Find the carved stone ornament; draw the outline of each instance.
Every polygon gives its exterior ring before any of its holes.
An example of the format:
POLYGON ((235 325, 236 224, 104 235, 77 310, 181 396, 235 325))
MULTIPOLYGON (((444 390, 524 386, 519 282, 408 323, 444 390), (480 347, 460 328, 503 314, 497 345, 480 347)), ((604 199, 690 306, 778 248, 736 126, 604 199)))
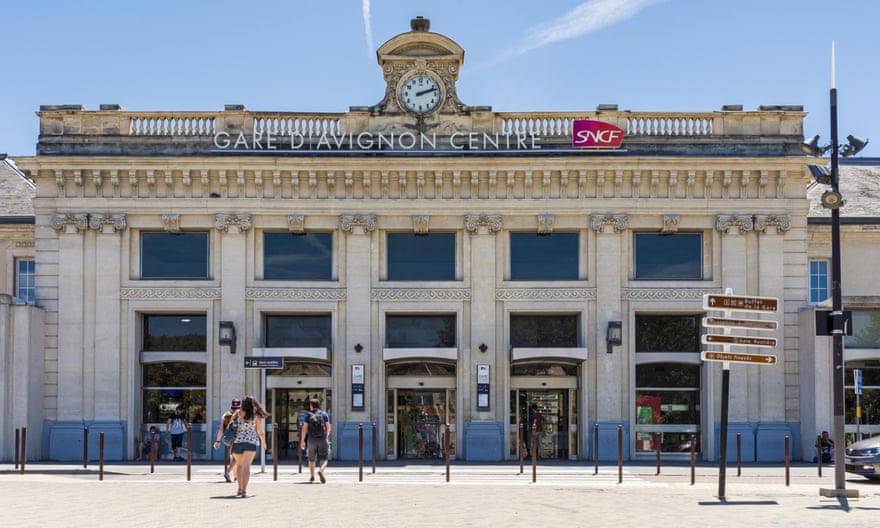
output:
POLYGON ((224 232, 230 232, 230 228, 234 228, 239 232, 247 231, 252 226, 251 215, 247 214, 225 214, 221 213, 216 215, 215 220, 215 228, 224 232))
POLYGON ((465 227, 467 231, 474 232, 478 232, 480 227, 486 227, 489 233, 494 233, 500 231, 503 226, 502 215, 498 214, 481 214, 477 215, 465 215, 465 227))
POLYGON ((675 233, 678 231, 678 227, 680 223, 681 217, 680 215, 663 215, 663 224, 662 233, 675 233))
POLYGON ((63 231, 67 230, 67 226, 72 226, 74 232, 79 232, 88 229, 89 221, 88 215, 84 213, 57 213, 53 216, 51 224, 54 230, 63 231))
POLYGON ((611 226, 616 234, 627 229, 628 227, 628 216, 625 214, 608 214, 604 215, 600 214, 591 215, 591 228, 596 231, 602 231, 607 226, 611 226))
POLYGON ((365 233, 370 232, 375 230, 377 226, 376 218, 376 214, 366 214, 364 215, 342 215, 340 218, 340 229, 347 232, 352 233, 355 226, 361 227, 365 233))
POLYGON ((115 214, 105 213, 94 213, 90 215, 89 221, 89 225, 92 230, 103 232, 116 232, 123 231, 126 227, 126 215, 119 213, 115 214))
POLYGON ((417 234, 429 234, 429 229, 430 215, 413 215, 412 218, 414 233, 417 234))
POLYGON ((790 216, 785 214, 779 215, 769 215, 755 215, 755 229, 765 234, 768 227, 775 226, 777 232, 784 232, 789 230, 791 226, 790 223, 790 216))
POLYGON ((171 232, 173 233, 180 232, 180 222, 179 214, 162 214, 162 221, 163 227, 166 232, 171 232))
POLYGON ((537 233, 543 235, 547 235, 552 234, 555 220, 555 215, 551 214, 539 214, 537 217, 537 233))
POLYGON ((288 227, 290 232, 293 233, 301 234, 305 233, 304 224, 305 219, 304 215, 296 214, 291 214, 287 216, 288 220, 288 227))
POLYGON ((731 228, 733 227, 737 228, 740 232, 746 232, 754 229, 754 220, 752 215, 718 215, 716 219, 716 230, 722 232, 729 233, 731 228))

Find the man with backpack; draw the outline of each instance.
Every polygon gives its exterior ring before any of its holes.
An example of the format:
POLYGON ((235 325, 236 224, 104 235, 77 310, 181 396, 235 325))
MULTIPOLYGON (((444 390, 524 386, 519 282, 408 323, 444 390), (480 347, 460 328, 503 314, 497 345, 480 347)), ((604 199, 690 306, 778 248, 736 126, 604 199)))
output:
POLYGON ((318 476, 322 484, 326 482, 324 474, 328 463, 329 453, 329 440, 331 432, 331 425, 329 415, 320 409, 320 403, 318 399, 312 399, 309 403, 309 413, 301 429, 300 440, 300 449, 307 448, 310 476, 310 482, 315 482, 316 462, 318 466, 318 476))

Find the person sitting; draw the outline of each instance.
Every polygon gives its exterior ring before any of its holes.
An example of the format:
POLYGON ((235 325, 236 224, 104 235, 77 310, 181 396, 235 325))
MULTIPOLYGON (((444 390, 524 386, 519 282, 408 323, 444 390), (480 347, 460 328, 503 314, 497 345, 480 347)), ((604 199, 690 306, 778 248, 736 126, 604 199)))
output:
POLYGON ((831 439, 827 431, 823 431, 821 435, 817 440, 816 445, 817 450, 821 450, 822 463, 829 463, 833 462, 835 446, 833 439, 831 439))
POLYGON ((136 460, 141 460, 144 458, 150 458, 150 454, 152 453, 153 443, 155 441, 158 452, 158 447, 160 439, 160 436, 156 427, 155 426, 151 426, 148 434, 145 434, 143 439, 138 444, 138 455, 136 460))

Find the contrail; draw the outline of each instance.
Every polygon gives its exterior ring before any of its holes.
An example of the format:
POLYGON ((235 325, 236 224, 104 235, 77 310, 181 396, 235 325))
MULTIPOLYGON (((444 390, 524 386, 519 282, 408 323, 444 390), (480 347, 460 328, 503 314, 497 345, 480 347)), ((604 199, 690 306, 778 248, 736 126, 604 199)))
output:
POLYGON ((368 57, 371 57, 373 50, 373 41, 371 25, 371 13, 370 0, 363 0, 362 5, 362 10, 363 16, 368 57))

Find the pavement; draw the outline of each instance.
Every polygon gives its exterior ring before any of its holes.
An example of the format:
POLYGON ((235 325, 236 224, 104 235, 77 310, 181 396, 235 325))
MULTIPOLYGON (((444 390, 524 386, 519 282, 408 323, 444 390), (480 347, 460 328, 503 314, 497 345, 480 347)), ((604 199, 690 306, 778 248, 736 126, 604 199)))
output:
POLYGON ((237 484, 224 481, 222 464, 198 463, 188 469, 184 462, 160 462, 152 469, 143 463, 112 463, 100 468, 95 462, 88 465, 28 462, 24 475, 10 463, 0 464, 0 526, 31 527, 164 527, 245 524, 268 526, 296 526, 304 523, 335 527, 465 527, 604 526, 645 528, 666 523, 673 525, 824 527, 876 525, 880 516, 880 483, 848 475, 845 490, 859 497, 823 496, 819 490, 835 488, 834 465, 824 466, 821 478, 814 464, 793 465, 788 471, 780 465, 727 466, 722 499, 718 465, 697 465, 692 472, 688 465, 662 465, 659 475, 655 464, 600 465, 597 472, 591 462, 552 462, 533 466, 514 463, 481 464, 453 461, 447 474, 446 465, 378 462, 374 473, 369 460, 362 469, 355 464, 331 461, 325 485, 308 483, 308 470, 294 462, 277 467, 254 465, 247 498, 236 498, 237 484))

